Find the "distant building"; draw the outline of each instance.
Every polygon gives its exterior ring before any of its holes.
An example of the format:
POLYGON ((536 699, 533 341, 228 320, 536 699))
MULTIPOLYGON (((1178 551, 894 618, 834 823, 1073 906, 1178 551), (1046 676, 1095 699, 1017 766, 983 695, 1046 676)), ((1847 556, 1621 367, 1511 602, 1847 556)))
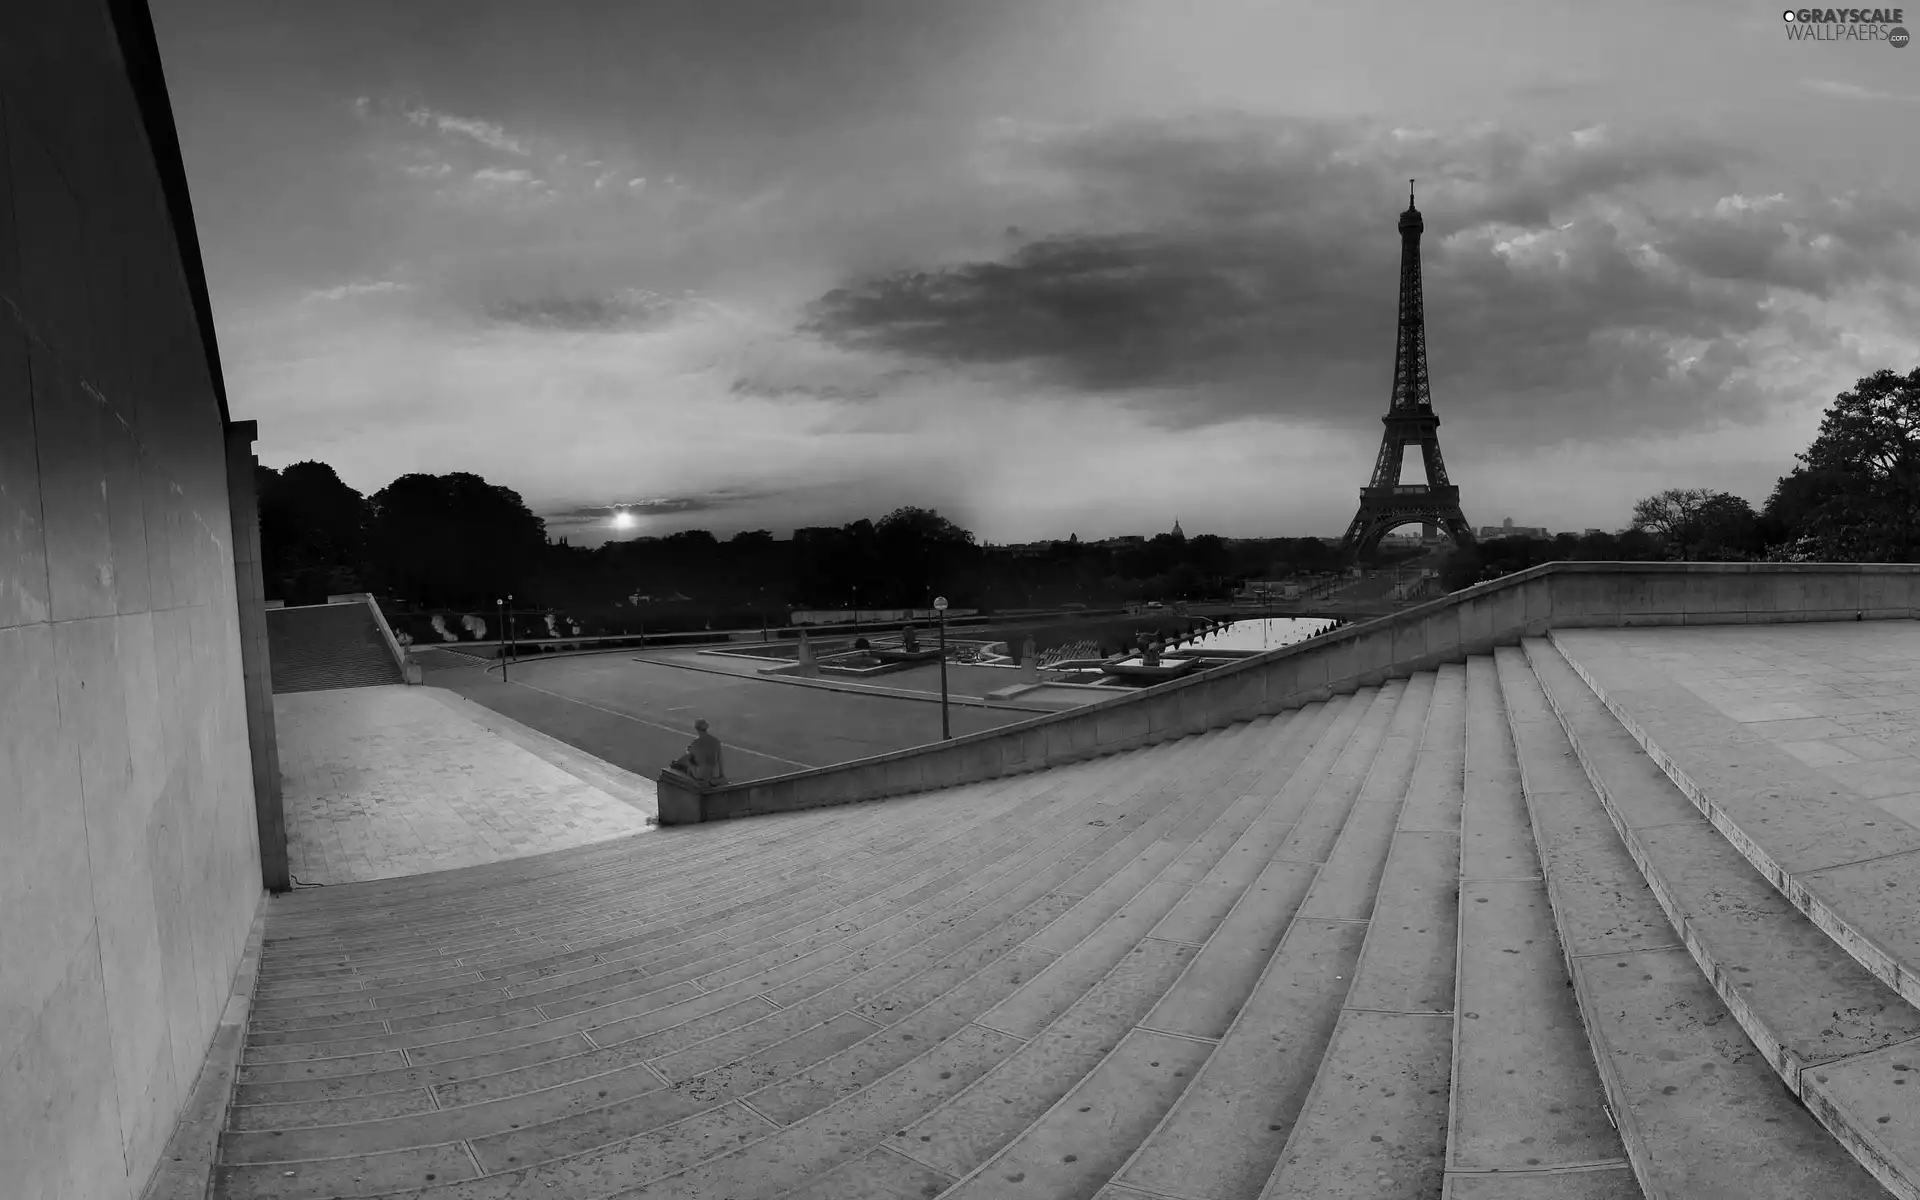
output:
POLYGON ((1545 539, 1551 538, 1552 535, 1546 527, 1519 526, 1515 524, 1512 518, 1508 517, 1498 526, 1483 526, 1477 532, 1477 536, 1484 541, 1508 537, 1523 537, 1545 539))
POLYGON ((1279 581, 1248 581, 1234 595, 1236 599, 1259 601, 1271 599, 1290 599, 1298 596, 1305 586, 1299 582, 1279 581))

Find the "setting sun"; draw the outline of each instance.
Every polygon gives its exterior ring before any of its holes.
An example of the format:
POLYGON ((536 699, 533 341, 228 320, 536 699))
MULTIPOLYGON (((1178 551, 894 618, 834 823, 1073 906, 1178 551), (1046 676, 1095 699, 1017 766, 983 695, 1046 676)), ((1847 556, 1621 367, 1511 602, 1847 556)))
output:
POLYGON ((636 523, 636 518, 630 513, 622 511, 615 514, 612 519, 612 527, 616 529, 625 529, 633 527, 636 523))

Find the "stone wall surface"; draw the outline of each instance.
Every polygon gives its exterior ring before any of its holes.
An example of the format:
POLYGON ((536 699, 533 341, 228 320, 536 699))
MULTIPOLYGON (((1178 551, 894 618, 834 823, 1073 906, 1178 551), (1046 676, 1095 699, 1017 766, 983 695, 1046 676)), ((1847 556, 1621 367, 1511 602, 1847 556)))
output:
POLYGON ((141 1193, 205 1058, 262 893, 244 702, 219 377, 208 334, 197 248, 177 230, 179 157, 163 107, 164 137, 156 147, 148 85, 156 65, 145 11, 99 0, 21 0, 0 5, 0 1192, 10 1200, 121 1200, 141 1193))
POLYGON ((660 812, 662 824, 688 823, 875 799, 1039 769, 1222 727, 1427 670, 1558 628, 1898 619, 1920 615, 1920 564, 1623 563, 1560 562, 1546 564, 1392 614, 1194 676, 1019 724, 853 762, 716 788, 689 789, 665 777, 660 812))

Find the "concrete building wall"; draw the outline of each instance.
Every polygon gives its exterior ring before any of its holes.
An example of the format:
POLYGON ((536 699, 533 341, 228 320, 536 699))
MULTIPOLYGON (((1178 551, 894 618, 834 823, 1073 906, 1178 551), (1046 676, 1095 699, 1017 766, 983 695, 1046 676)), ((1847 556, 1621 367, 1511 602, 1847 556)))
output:
POLYGON ((10 1200, 122 1200, 141 1192, 201 1065, 262 894, 242 679, 219 377, 204 319, 197 247, 176 232, 178 156, 168 116, 158 150, 135 90, 152 37, 143 10, 97 0, 14 0, 0 5, 0 1192, 10 1200), (130 12, 134 45, 122 53, 130 12))

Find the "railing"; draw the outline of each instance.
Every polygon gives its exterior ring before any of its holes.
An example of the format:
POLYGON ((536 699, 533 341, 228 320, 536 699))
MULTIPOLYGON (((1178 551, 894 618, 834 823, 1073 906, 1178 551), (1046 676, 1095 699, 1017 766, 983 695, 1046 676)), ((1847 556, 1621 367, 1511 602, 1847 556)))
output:
POLYGON ((1557 628, 1913 618, 1920 609, 1920 564, 1627 563, 1553 562, 1219 668, 1060 713, 920 747, 756 781, 702 790, 667 772, 659 778, 660 821, 670 825, 855 802, 946 787, 1068 763, 1215 729, 1426 670, 1557 628))

